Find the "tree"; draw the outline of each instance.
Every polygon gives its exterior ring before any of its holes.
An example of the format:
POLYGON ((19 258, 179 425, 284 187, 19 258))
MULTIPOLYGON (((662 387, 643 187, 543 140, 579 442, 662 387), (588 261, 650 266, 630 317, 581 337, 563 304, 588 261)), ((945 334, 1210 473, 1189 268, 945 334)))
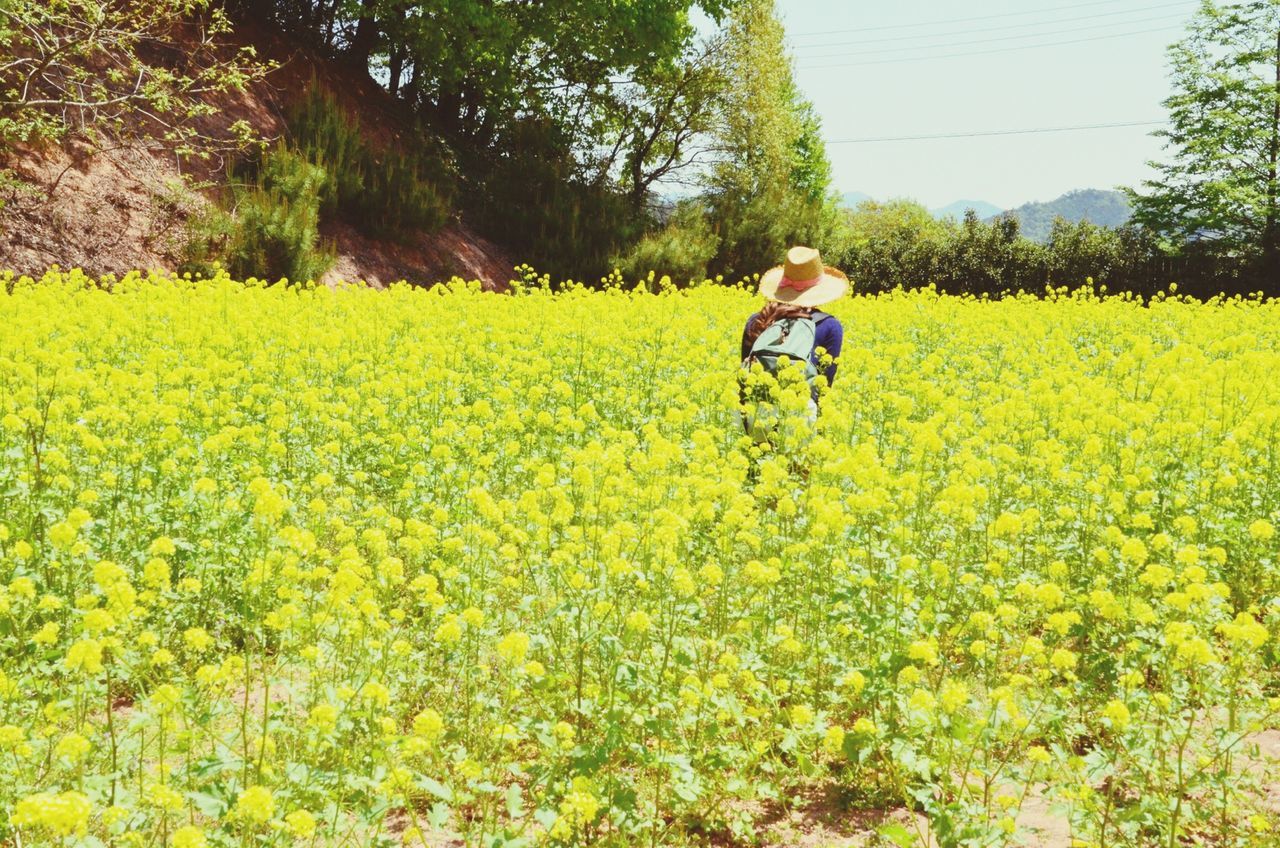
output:
POLYGON ((890 289, 898 285, 910 288, 927 285, 932 281, 941 256, 956 227, 953 221, 939 221, 923 205, 911 200, 897 199, 882 203, 871 200, 863 201, 856 208, 845 213, 849 232, 848 246, 843 256, 835 257, 860 290, 890 289))
POLYGON ((940 289, 952 293, 1004 295, 1020 289, 1040 289, 1044 284, 1044 278, 1036 273, 1044 267, 1043 246, 1021 237, 1018 219, 1009 215, 1003 215, 988 223, 980 222, 974 209, 967 209, 963 220, 947 243, 940 257, 935 279, 940 289))
POLYGON ((728 82, 721 57, 724 47, 723 39, 716 36, 691 49, 678 61, 638 69, 632 84, 620 88, 617 106, 610 111, 616 117, 611 131, 616 135, 608 165, 619 155, 623 158, 619 180, 627 192, 632 209, 639 213, 649 200, 655 183, 679 179, 681 174, 702 164, 709 153, 728 82))
POLYGON ((1236 257, 1257 266, 1268 279, 1280 277, 1280 9, 1280 0, 1250 0, 1225 6, 1205 0, 1185 39, 1169 48, 1175 93, 1165 101, 1171 126, 1156 133, 1165 138, 1170 161, 1152 164, 1159 176, 1145 183, 1146 193, 1131 192, 1137 222, 1179 245, 1189 242, 1209 243, 1220 255, 1236 257))
POLYGON ((163 144, 180 153, 207 154, 219 148, 240 148, 253 136, 246 122, 232 124, 225 136, 213 136, 203 129, 200 120, 218 111, 211 99, 228 91, 239 90, 269 71, 269 66, 256 60, 251 48, 228 52, 219 41, 231 29, 227 16, 210 0, 57 0, 0 0, 0 143, 65 137, 68 133, 90 138, 101 132, 163 144))
POLYGON ((720 158, 708 174, 707 191, 722 242, 717 264, 729 276, 742 276, 777 263, 789 244, 805 242, 821 247, 834 241, 840 222, 835 200, 829 192, 830 172, 816 114, 795 86, 790 58, 784 44, 784 30, 776 14, 774 0, 745 0, 730 14, 725 37, 728 86, 725 93, 717 150, 720 158))
POLYGON ((1111 288, 1120 288, 1130 281, 1136 281, 1141 267, 1158 253, 1148 230, 1129 224, 1116 228, 1094 224, 1088 221, 1072 221, 1059 217, 1053 221, 1044 249, 1048 280, 1054 285, 1079 286, 1091 278, 1097 285, 1106 284, 1111 288))

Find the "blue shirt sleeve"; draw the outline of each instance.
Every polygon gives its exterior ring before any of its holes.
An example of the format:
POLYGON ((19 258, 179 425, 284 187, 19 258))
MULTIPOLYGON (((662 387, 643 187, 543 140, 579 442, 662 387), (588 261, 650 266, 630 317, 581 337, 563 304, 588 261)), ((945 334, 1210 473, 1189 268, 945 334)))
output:
POLYGON ((816 324, 815 350, 812 359, 813 364, 826 378, 829 386, 833 384, 838 366, 836 361, 825 369, 822 368, 819 359, 819 349, 824 350, 829 356, 838 361, 841 352, 843 341, 843 328, 838 319, 829 315, 816 324))

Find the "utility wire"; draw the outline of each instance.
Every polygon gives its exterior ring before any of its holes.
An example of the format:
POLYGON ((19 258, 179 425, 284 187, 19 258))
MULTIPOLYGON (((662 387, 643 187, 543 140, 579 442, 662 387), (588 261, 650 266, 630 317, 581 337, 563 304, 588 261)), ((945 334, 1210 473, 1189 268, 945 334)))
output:
MULTIPOLYGON (((984 27, 938 33, 845 41, 801 45, 792 49, 803 51, 862 45, 878 45, 892 42, 913 41, 928 38, 949 38, 957 36, 1050 26, 1113 17, 1117 12, 1073 18, 1062 18, 1057 20, 992 27, 984 27)), ((1151 20, 1163 19, 1173 15, 1184 15, 1194 7, 1187 4, 1177 8, 1164 5, 1144 7, 1123 13, 1127 15, 1143 11, 1164 10, 1163 14, 1121 21, 1109 21, 1082 27, 1088 29, 1109 26, 1126 26, 1151 20)), ((1059 31, 1055 29, 1002 37, 1006 39, 1054 34, 1059 31)), ((914 45, 909 44, 897 49, 907 49, 914 45)))
POLYGON ((863 62, 796 66, 798 70, 825 70, 863 66, 937 60, 942 59, 991 55, 1039 48, 1088 43, 1153 33, 1174 31, 1184 29, 1181 25, 1168 26, 1083 38, 983 50, 875 60, 863 62))
MULTIPOLYGON (((847 50, 839 53, 813 55, 804 52, 803 57, 808 60, 848 57, 852 53, 860 56, 891 53, 900 53, 913 51, 1007 42, 1033 38, 1050 37, 1092 31, 1115 25, 1103 23, 1064 29, 1022 34, 930 44, 906 45, 888 48, 866 50, 858 49, 847 50)), ((1123 22, 1126 26, 1160 22, 1165 23, 1181 22, 1183 17, 1180 13, 1175 19, 1166 14, 1160 16, 1135 19, 1123 22)), ((823 47, 832 48, 843 46, 839 44, 830 44, 823 47)))
POLYGON ((1047 12, 1081 9, 1102 6, 1114 6, 1115 0, 1094 0, 1094 2, 1081 3, 972 17, 961 18, 869 27, 861 27, 837 30, 825 30, 789 34, 790 37, 795 38, 865 32, 947 25, 958 23, 965 23, 1040 14, 1047 12))
POLYGON ((1165 125, 1165 120, 1149 121, 1121 122, 1054 127, 946 133, 904 136, 826 140, 826 145, 845 144, 855 144, 980 137, 1056 133, 1115 128, 1165 125))

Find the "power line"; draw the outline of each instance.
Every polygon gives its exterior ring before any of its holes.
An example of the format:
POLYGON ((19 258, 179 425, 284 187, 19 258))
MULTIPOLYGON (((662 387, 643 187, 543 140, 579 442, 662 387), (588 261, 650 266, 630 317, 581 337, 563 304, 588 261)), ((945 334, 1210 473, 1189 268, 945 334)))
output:
MULTIPOLYGON (((881 49, 846 51, 841 53, 817 55, 804 54, 804 59, 841 58, 853 51, 859 55, 868 55, 906 52, 916 50, 924 50, 1006 42, 1030 38, 1050 37, 1096 30, 1109 24, 1093 24, 1088 26, 1032 33, 932 44, 907 45, 881 49)), ((1167 15, 1136 19, 1123 22, 1128 25, 1162 22, 1172 23, 1175 19, 1167 15)), ((842 46, 838 44, 823 45, 832 48, 842 46)), ((1175 20, 1181 21, 1181 14, 1175 20)))
MULTIPOLYGON (((851 47, 863 44, 873 45, 930 38, 948 38, 954 36, 1020 29, 1109 18, 1119 14, 1129 15, 1138 12, 1164 9, 1166 14, 1122 21, 1108 22, 1066 31, 1081 31, 1106 26, 1126 26, 1151 20, 1161 20, 1172 14, 1183 15, 1193 7, 1184 5, 1176 10, 1167 4, 1157 6, 1142 7, 1121 13, 1108 13, 1072 18, 1063 18, 1051 21, 1035 22, 992 27, 985 27, 941 33, 822 43, 823 44, 802 45, 798 49, 805 51, 841 47, 851 47)), ((1020 35, 1006 36, 1002 40, 1057 34, 1057 30, 1047 30, 1043 32, 1024 33, 1020 35)), ((914 45, 907 45, 899 49, 908 49, 914 45)), ((984 40, 1000 40, 998 37, 984 40)))
POLYGON ((1174 31, 1183 29, 1180 25, 1169 26, 1084 38, 974 51, 876 60, 861 62, 797 66, 797 70, 825 70, 883 64, 893 64, 907 62, 929 61, 941 59, 991 55, 1039 48, 1088 43, 1145 34, 1174 31))
POLYGON ((947 133, 889 137, 876 137, 831 140, 825 141, 827 145, 910 141, 1033 134, 1056 133, 1116 128, 1165 125, 1165 120, 1151 121, 1119 122, 1055 127, 947 133))
POLYGON ((859 32, 879 31, 965 23, 1040 14, 1047 12, 1074 10, 1099 6, 1114 5, 1115 0, 1094 0, 1093 2, 1073 4, 972 17, 961 18, 869 27, 862 27, 838 30, 825 30, 788 34, 793 38, 799 38, 859 32))

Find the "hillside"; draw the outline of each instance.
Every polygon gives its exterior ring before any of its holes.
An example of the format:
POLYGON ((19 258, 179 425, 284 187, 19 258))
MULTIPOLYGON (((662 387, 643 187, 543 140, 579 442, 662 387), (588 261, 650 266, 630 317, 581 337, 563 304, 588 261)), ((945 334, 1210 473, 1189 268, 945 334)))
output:
POLYGON ((1030 202, 1002 214, 1019 220, 1022 233, 1032 240, 1043 242, 1048 240, 1054 220, 1059 217, 1073 223, 1085 221, 1101 226, 1116 227, 1126 224, 1132 213, 1127 199, 1122 192, 1094 189, 1084 189, 1069 192, 1054 200, 1046 202, 1030 202))
POLYGON ((996 215, 1003 211, 1000 207, 988 202, 979 200, 959 200, 945 206, 930 210, 934 217, 940 219, 948 218, 963 219, 969 209, 973 209, 980 219, 986 219, 996 215))
MULTIPOLYGON (((948 218, 962 219, 969 208, 974 209, 980 219, 985 220, 997 215, 1003 211, 1001 207, 985 201, 977 200, 958 200, 944 206, 928 210, 930 214, 940 220, 948 218)), ((841 205, 847 208, 853 209, 863 202, 875 200, 871 195, 858 191, 841 194, 841 205)))
MULTIPOLYGON (((0 163, 23 183, 17 187, 0 184, 0 268, 34 274, 54 265, 81 268, 92 274, 122 273, 134 268, 175 268, 189 223, 206 213, 210 196, 183 190, 181 175, 216 183, 225 178, 215 165, 204 167, 186 161, 181 171, 173 156, 131 145, 96 151, 81 143, 13 148, 0 163)), ((342 107, 357 119, 372 144, 386 148, 407 145, 411 136, 401 107, 365 73, 312 54, 274 31, 245 23, 236 28, 236 43, 253 47, 260 56, 280 64, 265 80, 240 93, 208 98, 216 111, 207 121, 217 130, 245 119, 259 136, 274 140, 284 133, 284 113, 315 81, 337 97, 342 107)), ((505 251, 456 219, 437 231, 392 243, 363 235, 336 221, 321 225, 321 236, 335 257, 324 281, 363 281, 379 287, 402 279, 424 284, 456 275, 481 281, 486 288, 505 289, 515 263, 505 251)))

